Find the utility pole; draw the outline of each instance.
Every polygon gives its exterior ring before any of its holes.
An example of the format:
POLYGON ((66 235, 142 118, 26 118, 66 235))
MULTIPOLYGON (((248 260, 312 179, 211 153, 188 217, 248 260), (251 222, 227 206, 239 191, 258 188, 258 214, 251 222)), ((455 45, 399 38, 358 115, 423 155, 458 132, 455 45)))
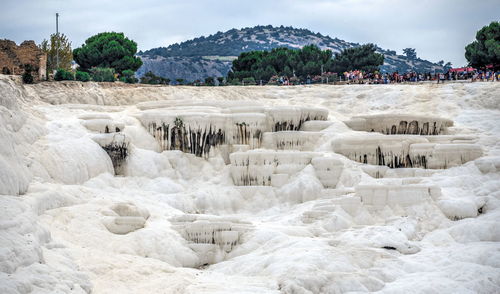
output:
POLYGON ((59 13, 56 13, 56 67, 58 70, 59 66, 59 45, 60 47, 59 40, 58 23, 58 21, 59 13))

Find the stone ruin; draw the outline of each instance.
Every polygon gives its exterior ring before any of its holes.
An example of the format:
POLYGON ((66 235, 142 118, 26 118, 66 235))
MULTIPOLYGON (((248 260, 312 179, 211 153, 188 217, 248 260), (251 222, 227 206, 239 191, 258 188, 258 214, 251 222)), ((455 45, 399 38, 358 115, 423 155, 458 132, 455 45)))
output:
POLYGON ((47 56, 32 40, 23 42, 18 46, 15 42, 5 39, 0 41, 0 74, 21 75, 25 72, 26 65, 30 65, 33 69, 33 76, 35 80, 46 80, 46 72, 47 56))

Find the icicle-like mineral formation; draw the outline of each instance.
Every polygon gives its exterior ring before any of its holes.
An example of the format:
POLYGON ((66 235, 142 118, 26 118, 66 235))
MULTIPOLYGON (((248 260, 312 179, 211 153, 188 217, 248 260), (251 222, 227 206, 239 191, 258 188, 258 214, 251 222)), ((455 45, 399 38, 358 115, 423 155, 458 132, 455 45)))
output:
POLYGON ((436 169, 442 169, 460 165, 482 156, 482 150, 479 145, 471 144, 454 144, 448 136, 448 143, 430 143, 425 136, 401 135, 388 136, 380 134, 358 134, 338 138, 332 141, 332 146, 334 151, 344 155, 352 160, 367 164, 387 166, 391 168, 405 168, 416 167, 436 169))
POLYGON ((272 176, 275 174, 292 175, 303 169, 306 165, 310 164, 313 157, 320 156, 316 153, 310 152, 284 151, 280 152, 267 150, 253 150, 246 152, 237 152, 230 154, 231 172, 234 184, 238 186, 272 186, 274 177, 274 181, 281 181, 280 176, 272 176))
POLYGON ((389 135, 403 134, 420 135, 439 135, 446 132, 447 127, 453 126, 453 121, 443 118, 431 116, 404 114, 378 114, 374 115, 366 115, 356 116, 345 122, 351 129, 359 131, 376 132, 389 135))
POLYGON ((80 122, 89 130, 100 134, 93 134, 92 139, 102 147, 108 154, 112 162, 116 175, 122 174, 122 167, 128 155, 129 144, 130 140, 122 132, 125 127, 124 123, 113 121, 109 115, 102 113, 87 113, 78 117, 84 121, 80 122))
POLYGON ((312 151, 317 141, 322 135, 322 133, 316 132, 290 131, 281 131, 277 132, 268 132, 264 133, 263 138, 263 142, 262 147, 267 149, 280 150, 291 150, 308 151, 312 151))
POLYGON ((273 132, 282 131, 298 131, 301 127, 304 122, 312 120, 326 120, 328 117, 328 110, 320 108, 308 107, 282 106, 265 109, 268 117, 268 125, 273 132))
POLYGON ((250 149, 260 148, 262 144, 262 137, 264 132, 291 131, 298 131, 305 122, 311 120, 326 120, 329 112, 323 108, 286 106, 266 107, 244 103, 240 105, 233 101, 227 102, 204 102, 197 101, 192 103, 173 101, 169 106, 168 102, 145 102, 137 107, 144 110, 137 116, 142 123, 160 144, 162 150, 180 150, 201 157, 209 157, 220 146, 246 145, 250 149))
POLYGON ((226 133, 227 115, 217 113, 195 112, 176 112, 161 112, 157 110, 143 112, 141 119, 142 123, 146 126, 148 130, 158 141, 162 150, 180 150, 184 152, 191 153, 201 157, 203 156, 208 157, 210 152, 213 147, 226 143, 226 133))
POLYGON ((92 139, 102 147, 106 151, 109 156, 111 160, 116 174, 118 175, 122 174, 123 165, 125 162, 129 152, 129 146, 130 140, 122 133, 104 133, 102 134, 96 134, 92 136, 92 139))

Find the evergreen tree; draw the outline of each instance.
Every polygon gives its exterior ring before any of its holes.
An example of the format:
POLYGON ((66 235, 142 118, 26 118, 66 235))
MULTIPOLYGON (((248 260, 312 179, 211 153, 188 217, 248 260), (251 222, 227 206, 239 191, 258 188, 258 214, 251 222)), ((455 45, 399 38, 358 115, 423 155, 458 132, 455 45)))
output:
POLYGON ((85 42, 80 48, 76 48, 73 52, 75 61, 80 65, 81 69, 87 71, 94 67, 113 68, 119 75, 125 70, 131 70, 135 72, 142 64, 141 59, 135 56, 137 49, 137 43, 125 37, 123 33, 106 32, 104 33, 100 33, 89 38, 85 42))
POLYGON ((382 65, 384 61, 384 57, 382 54, 376 53, 376 46, 373 44, 368 44, 357 47, 349 48, 344 50, 340 53, 335 55, 335 57, 333 60, 331 68, 333 72, 341 73, 346 71, 355 70, 361 70, 367 72, 373 72, 378 71, 380 65, 382 65))
POLYGON ((500 69, 500 22, 495 21, 486 26, 485 26, 476 33, 476 40, 465 47, 465 56, 468 61, 470 66, 481 68, 491 65, 494 70, 500 69))
POLYGON ((417 57, 416 50, 413 48, 405 48, 404 50, 403 48, 403 52, 408 58, 412 59, 416 59, 417 57))
POLYGON ((336 55, 335 59, 332 59, 332 52, 329 50, 322 50, 314 45, 305 46, 301 49, 277 48, 270 51, 253 51, 242 53, 237 59, 233 61, 232 68, 228 75, 228 80, 241 80, 252 77, 255 81, 268 81, 274 76, 279 76, 296 77, 300 80, 304 80, 335 70, 340 73, 347 70, 356 69, 372 72, 378 70, 378 67, 383 64, 384 58, 382 54, 375 53, 376 47, 372 44, 367 44, 359 47, 346 49, 341 53, 336 55))

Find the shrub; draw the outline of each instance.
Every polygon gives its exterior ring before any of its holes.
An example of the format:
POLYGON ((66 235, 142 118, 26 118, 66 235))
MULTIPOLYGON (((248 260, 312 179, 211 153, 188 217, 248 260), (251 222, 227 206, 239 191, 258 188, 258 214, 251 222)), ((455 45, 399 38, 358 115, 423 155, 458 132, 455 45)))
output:
POLYGON ((122 77, 130 77, 134 76, 135 72, 132 70, 124 70, 122 73, 122 77))
POLYGON ((122 80, 122 82, 131 84, 139 82, 138 81, 138 79, 133 76, 131 77, 123 77, 123 75, 120 79, 121 82, 122 80))
POLYGON ((114 82, 115 80, 115 75, 114 77, 115 72, 113 68, 104 68, 96 67, 98 68, 94 68, 91 70, 92 74, 92 79, 97 82, 114 82))
POLYGON ((134 77, 135 72, 132 70, 124 70, 122 73, 122 78, 121 76, 120 81, 127 83, 133 84, 131 83, 137 83, 138 81, 138 79, 134 77))
POLYGON ((236 78, 232 79, 229 81, 230 86, 231 85, 241 85, 240 81, 236 78))
POLYGON ((256 82, 254 77, 245 77, 247 78, 243 78, 242 83, 245 85, 256 85, 256 82))
POLYGON ((213 86, 215 85, 215 81, 213 77, 209 77, 205 78, 205 85, 208 86, 213 86))
POLYGON ((31 71, 37 70, 30 64, 26 64, 22 67, 24 68, 24 72, 22 76, 23 83, 27 84, 31 84, 34 82, 34 78, 31 73, 33 72, 31 71))
POLYGON ((75 80, 85 82, 90 81, 91 78, 89 73, 80 71, 77 71, 75 75, 75 80))
POLYGON ((160 76, 155 75, 153 72, 149 71, 142 77, 141 78, 140 82, 144 84, 162 84, 169 85, 171 80, 167 78, 164 78, 160 76))
POLYGON ((72 72, 62 69, 58 69, 55 75, 54 76, 54 80, 58 81, 67 80, 74 80, 74 76, 72 72))
POLYGON ((23 83, 28 84, 32 84, 34 81, 34 79, 32 75, 31 76, 31 72, 25 71, 22 76, 23 83))

